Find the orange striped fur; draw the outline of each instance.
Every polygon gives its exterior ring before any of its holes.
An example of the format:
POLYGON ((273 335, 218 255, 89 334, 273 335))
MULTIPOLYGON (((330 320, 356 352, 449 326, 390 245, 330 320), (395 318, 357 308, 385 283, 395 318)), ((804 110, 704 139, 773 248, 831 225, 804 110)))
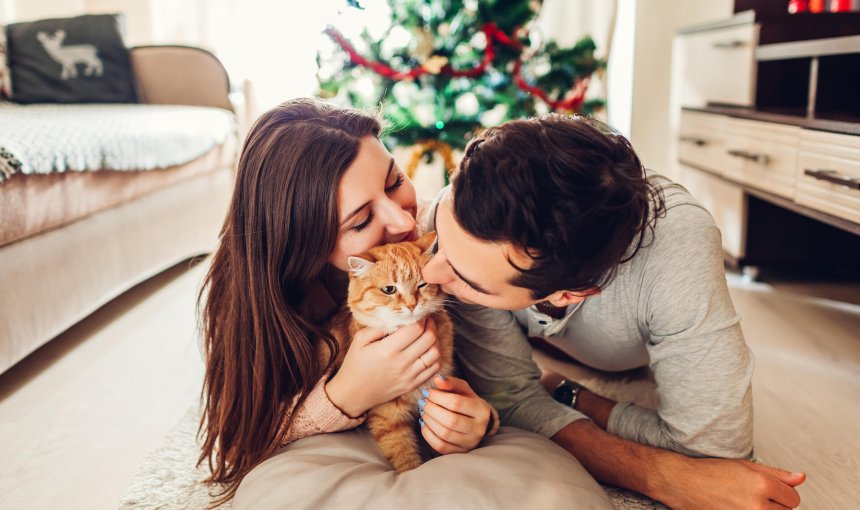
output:
MULTIPOLYGON (((441 374, 447 376, 453 374, 453 327, 444 307, 445 294, 436 285, 424 284, 420 270, 429 257, 427 252, 436 235, 430 233, 413 242, 404 242, 376 247, 361 255, 350 258, 350 278, 347 306, 330 320, 328 327, 340 346, 340 354, 334 368, 339 367, 355 333, 366 326, 392 331, 430 315, 435 322, 437 338, 441 353, 441 374)), ((419 452, 418 413, 417 401, 421 397, 420 388, 373 408, 368 412, 367 426, 385 456, 399 473, 419 466, 423 462, 419 452)))

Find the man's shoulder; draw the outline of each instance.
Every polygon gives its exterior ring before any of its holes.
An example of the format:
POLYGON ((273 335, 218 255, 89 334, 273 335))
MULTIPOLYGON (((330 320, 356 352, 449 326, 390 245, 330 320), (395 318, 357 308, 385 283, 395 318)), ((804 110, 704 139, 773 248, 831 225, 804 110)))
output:
POLYGON ((701 208, 705 210, 701 204, 683 185, 664 176, 647 170, 646 174, 649 185, 662 196, 664 206, 667 211, 676 207, 688 205, 701 208))
POLYGON ((450 191, 451 185, 449 184, 441 189, 436 195, 430 204, 427 206, 423 215, 419 215, 423 229, 423 232, 428 232, 435 231, 435 213, 439 203, 450 191))
MULTIPOLYGON (((652 228, 648 228, 637 251, 628 264, 622 266, 622 272, 634 274, 651 273, 676 274, 698 266, 701 261, 722 258, 722 252, 719 229, 709 211, 681 185, 658 174, 649 174, 649 182, 660 195, 663 206, 662 211, 656 213, 656 206, 652 205, 652 228)), ((638 237, 629 250, 634 250, 638 244, 638 237)))
MULTIPOLYGON (((700 235, 702 230, 710 230, 716 227, 715 221, 708 210, 680 184, 658 174, 648 173, 648 180, 654 190, 658 192, 663 206, 663 211, 657 215, 654 227, 655 242, 660 243, 663 236, 693 236, 700 235)), ((652 204, 651 215, 655 214, 656 205, 652 204)))

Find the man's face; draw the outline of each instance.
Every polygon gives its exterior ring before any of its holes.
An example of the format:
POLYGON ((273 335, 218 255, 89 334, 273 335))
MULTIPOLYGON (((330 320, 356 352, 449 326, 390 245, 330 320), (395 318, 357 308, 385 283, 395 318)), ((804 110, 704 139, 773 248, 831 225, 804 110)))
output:
POLYGON ((531 268, 532 261, 526 254, 509 243, 493 243, 476 239, 463 230, 457 223, 453 215, 451 193, 439 203, 436 213, 437 251, 423 269, 422 273, 426 282, 440 285, 445 292, 455 296, 462 301, 499 309, 516 310, 528 307, 539 301, 532 298, 530 290, 512 285, 509 281, 519 273, 508 260, 523 268, 531 268))

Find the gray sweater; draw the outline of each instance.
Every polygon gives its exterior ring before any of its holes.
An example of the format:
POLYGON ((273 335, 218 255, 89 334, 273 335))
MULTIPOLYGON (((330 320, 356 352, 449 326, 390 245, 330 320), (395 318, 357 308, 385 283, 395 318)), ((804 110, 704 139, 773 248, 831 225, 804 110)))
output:
MULTIPOLYGON (((534 362, 526 336, 540 336, 587 365, 614 372, 649 365, 655 376, 660 404, 656 411, 620 401, 609 414, 608 431, 623 438, 696 456, 751 457, 753 424, 751 385, 753 359, 743 337, 725 280, 720 233, 711 216, 684 188, 659 175, 649 173, 651 181, 663 189, 667 214, 657 220, 654 235, 632 260, 620 266, 617 276, 596 295, 568 308, 564 318, 554 319, 531 308, 512 312, 459 303, 449 309, 455 324, 457 364, 473 388, 499 411, 503 425, 515 426, 550 437, 584 414, 554 401, 539 383, 540 371, 534 362)), ((427 215, 428 230, 434 230, 435 208, 447 188, 438 195, 427 215)))

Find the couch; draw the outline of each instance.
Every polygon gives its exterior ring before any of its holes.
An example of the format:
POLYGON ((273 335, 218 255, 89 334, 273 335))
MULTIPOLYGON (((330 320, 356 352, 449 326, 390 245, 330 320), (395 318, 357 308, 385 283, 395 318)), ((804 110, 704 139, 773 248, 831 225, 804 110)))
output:
MULTIPOLYGON (((149 46, 130 49, 140 105, 30 105, 0 104, 0 118, 13 119, 16 130, 30 130, 25 140, 55 140, 60 122, 39 117, 58 115, 72 123, 104 122, 110 144, 104 152, 139 142, 136 132, 146 131, 149 144, 133 150, 148 169, 123 168, 117 155, 104 155, 102 169, 79 171, 73 166, 84 159, 80 154, 65 156, 66 171, 43 173, 15 173, 0 181, 0 374, 51 339, 131 287, 184 260, 213 250, 232 191, 238 146, 237 113, 229 93, 229 82, 225 69, 213 55, 201 49, 179 46, 149 46), (186 161, 172 161, 165 169, 156 163, 163 149, 169 145, 182 147, 193 143, 201 153, 186 161), (189 136, 184 120, 196 116, 198 127, 217 118, 220 131, 201 141, 201 133, 189 136)), ((30 159, 62 157, 32 150, 30 159)), ((80 143, 93 142, 90 135, 80 143)))

